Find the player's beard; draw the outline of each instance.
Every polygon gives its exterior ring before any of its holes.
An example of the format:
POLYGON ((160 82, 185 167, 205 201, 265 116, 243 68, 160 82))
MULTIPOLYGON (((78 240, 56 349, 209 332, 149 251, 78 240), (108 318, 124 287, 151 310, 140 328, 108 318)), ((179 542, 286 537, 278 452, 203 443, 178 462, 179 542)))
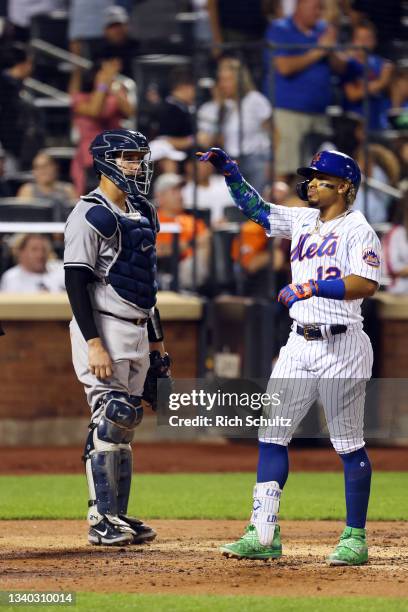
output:
POLYGON ((314 199, 312 199, 309 197, 308 196, 308 201, 309 207, 316 208, 318 208, 320 203, 320 201, 318 197, 318 193, 314 194, 314 199))

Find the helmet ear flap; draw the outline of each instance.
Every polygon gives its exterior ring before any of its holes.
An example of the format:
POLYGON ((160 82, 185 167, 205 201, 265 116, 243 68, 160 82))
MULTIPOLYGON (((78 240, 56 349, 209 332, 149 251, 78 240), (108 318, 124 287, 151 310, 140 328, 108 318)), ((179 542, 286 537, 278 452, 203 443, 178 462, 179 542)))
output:
POLYGON ((301 182, 296 185, 296 190, 297 194, 301 200, 306 201, 308 201, 308 194, 307 196, 308 186, 310 181, 308 180, 304 180, 306 181, 301 182))
POLYGON ((98 178, 100 179, 102 175, 101 171, 98 168, 95 159, 93 161, 93 168, 98 178))

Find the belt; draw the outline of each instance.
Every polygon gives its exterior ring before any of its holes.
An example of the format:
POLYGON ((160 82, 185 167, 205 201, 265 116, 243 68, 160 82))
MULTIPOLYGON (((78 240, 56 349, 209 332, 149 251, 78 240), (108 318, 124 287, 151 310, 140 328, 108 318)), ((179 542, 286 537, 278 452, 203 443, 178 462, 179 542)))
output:
MULTIPOLYGON (((303 327, 296 325, 296 334, 303 336, 307 340, 317 340, 324 339, 325 336, 322 333, 320 326, 312 324, 310 325, 306 325, 303 327)), ((347 325, 330 325, 329 327, 331 335, 335 335, 343 333, 347 330, 347 325)))
POLYGON ((134 319, 130 319, 122 317, 119 316, 105 311, 99 310, 98 311, 99 313, 108 316, 116 318, 133 324, 137 326, 145 326, 148 320, 148 317, 134 319))

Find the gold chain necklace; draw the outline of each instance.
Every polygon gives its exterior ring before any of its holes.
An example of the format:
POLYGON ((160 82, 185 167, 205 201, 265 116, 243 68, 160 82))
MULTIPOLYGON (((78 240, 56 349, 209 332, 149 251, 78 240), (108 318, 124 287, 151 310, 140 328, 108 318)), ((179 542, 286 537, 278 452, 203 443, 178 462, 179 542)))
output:
POLYGON ((339 226, 345 218, 349 213, 350 211, 348 210, 343 213, 326 222, 327 223, 328 223, 335 220, 336 219, 340 219, 339 221, 334 227, 330 228, 329 232, 325 234, 320 233, 320 216, 317 217, 315 226, 311 233, 312 235, 315 234, 319 235, 320 237, 324 237, 326 236, 339 226))

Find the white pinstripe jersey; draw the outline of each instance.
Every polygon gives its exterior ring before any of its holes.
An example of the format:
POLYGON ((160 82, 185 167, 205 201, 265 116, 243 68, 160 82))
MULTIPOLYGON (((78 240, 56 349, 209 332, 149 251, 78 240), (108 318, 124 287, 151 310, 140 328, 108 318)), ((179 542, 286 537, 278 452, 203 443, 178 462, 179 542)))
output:
MULTIPOLYGON (((267 235, 285 237, 291 239, 291 260, 292 282, 298 284, 312 280, 327 280, 345 277, 352 274, 380 282, 381 272, 381 244, 375 232, 360 211, 351 210, 344 216, 325 222, 318 221, 321 211, 311 208, 287 207, 270 204, 271 211, 269 218, 271 230, 267 235)), ((315 297, 305 300, 298 301, 290 308, 290 316, 302 325, 311 324, 329 325, 340 324, 348 325, 362 321, 361 310, 362 300, 337 300, 315 297)))

